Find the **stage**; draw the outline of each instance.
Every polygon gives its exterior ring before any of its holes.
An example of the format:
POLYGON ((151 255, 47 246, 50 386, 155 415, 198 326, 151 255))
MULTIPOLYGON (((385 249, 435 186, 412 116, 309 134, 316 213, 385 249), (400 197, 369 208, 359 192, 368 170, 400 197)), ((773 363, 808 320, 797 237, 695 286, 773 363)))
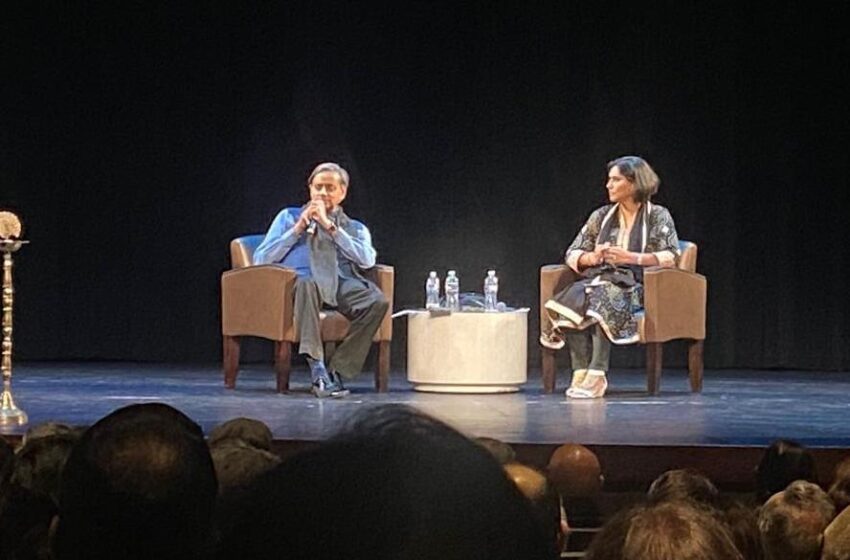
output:
MULTIPOLYGON (((163 364, 77 362, 19 364, 14 368, 13 387, 16 403, 29 414, 29 426, 52 420, 77 425, 88 425, 115 409, 132 403, 158 401, 177 407, 199 423, 206 432, 223 421, 241 416, 262 420, 273 430, 277 451, 285 455, 332 436, 347 417, 360 410, 389 403, 406 403, 445 421, 470 436, 488 436, 514 444, 520 458, 534 465, 544 466, 553 448, 568 441, 589 445, 598 454, 606 472, 606 487, 615 490, 637 489, 668 468, 697 467, 709 474, 720 487, 745 490, 763 447, 778 438, 793 439, 816 450, 820 474, 827 479, 835 462, 850 453, 850 396, 850 373, 752 370, 706 370, 703 393, 690 394, 685 370, 664 370, 660 396, 650 398, 645 391, 645 376, 642 370, 612 370, 608 395, 603 400, 577 401, 564 398, 565 372, 560 372, 557 394, 542 393, 539 371, 531 370, 528 382, 518 394, 454 395, 414 392, 401 370, 392 372, 389 393, 374 393, 370 372, 347 386, 353 391, 348 398, 319 400, 309 394, 309 375, 304 368, 294 368, 290 394, 275 394, 272 366, 252 365, 242 367, 235 390, 225 389, 219 365, 202 366, 163 364)), ((4 435, 20 436, 27 426, 4 430, 4 435)))

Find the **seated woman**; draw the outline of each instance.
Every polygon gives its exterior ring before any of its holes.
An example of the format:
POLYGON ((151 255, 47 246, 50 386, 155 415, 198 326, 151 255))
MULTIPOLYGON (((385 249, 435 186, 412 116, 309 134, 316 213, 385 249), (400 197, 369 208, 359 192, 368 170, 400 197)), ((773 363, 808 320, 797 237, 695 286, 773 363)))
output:
POLYGON ((631 344, 639 341, 636 315, 643 307, 643 266, 674 267, 679 256, 678 239, 673 220, 667 209, 651 203, 650 199, 658 190, 659 178, 646 161, 637 156, 624 156, 609 162, 606 187, 610 203, 595 210, 591 215, 566 252, 566 264, 578 274, 578 280, 564 289, 545 304, 551 323, 551 329, 541 335, 541 345, 558 350, 569 343, 573 371, 572 382, 565 395, 574 398, 598 398, 603 396, 607 388, 606 373, 609 367, 610 344, 631 344))

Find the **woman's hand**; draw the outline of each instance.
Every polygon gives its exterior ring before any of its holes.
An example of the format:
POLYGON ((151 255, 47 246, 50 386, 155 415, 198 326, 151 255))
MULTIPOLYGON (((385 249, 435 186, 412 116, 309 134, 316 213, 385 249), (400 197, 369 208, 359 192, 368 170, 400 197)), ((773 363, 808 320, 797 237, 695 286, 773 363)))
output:
POLYGON ((637 253, 633 253, 620 247, 612 246, 606 248, 604 252, 603 258, 605 262, 615 265, 626 265, 637 264, 637 253))
POLYGON ((579 265, 585 268, 601 265, 604 261, 604 254, 611 244, 605 243, 606 244, 597 245, 593 252, 586 252, 582 254, 579 260, 579 265))

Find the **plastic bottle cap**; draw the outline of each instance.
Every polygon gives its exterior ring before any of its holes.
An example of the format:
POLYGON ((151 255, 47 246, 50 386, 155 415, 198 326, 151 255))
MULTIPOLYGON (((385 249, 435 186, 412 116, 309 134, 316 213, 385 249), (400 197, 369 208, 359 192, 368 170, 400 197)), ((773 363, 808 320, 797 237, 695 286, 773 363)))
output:
POLYGON ((429 274, 429 275, 431 278, 435 278, 437 275, 435 271, 431 271, 429 274))
POLYGON ((488 270, 488 275, 493 276, 495 276, 496 271, 494 270, 488 270))
POLYGON ((449 270, 448 273, 448 275, 454 276, 456 273, 456 271, 454 270, 449 270))

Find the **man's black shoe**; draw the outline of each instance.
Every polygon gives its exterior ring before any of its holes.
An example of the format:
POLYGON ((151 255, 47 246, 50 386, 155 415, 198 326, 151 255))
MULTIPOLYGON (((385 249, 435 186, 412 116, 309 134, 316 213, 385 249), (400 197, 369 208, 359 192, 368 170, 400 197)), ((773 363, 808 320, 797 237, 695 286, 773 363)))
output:
POLYGON ((333 383, 337 388, 332 396, 337 398, 347 396, 350 394, 350 390, 346 389, 343 383, 342 378, 338 372, 331 370, 330 377, 333 383))

